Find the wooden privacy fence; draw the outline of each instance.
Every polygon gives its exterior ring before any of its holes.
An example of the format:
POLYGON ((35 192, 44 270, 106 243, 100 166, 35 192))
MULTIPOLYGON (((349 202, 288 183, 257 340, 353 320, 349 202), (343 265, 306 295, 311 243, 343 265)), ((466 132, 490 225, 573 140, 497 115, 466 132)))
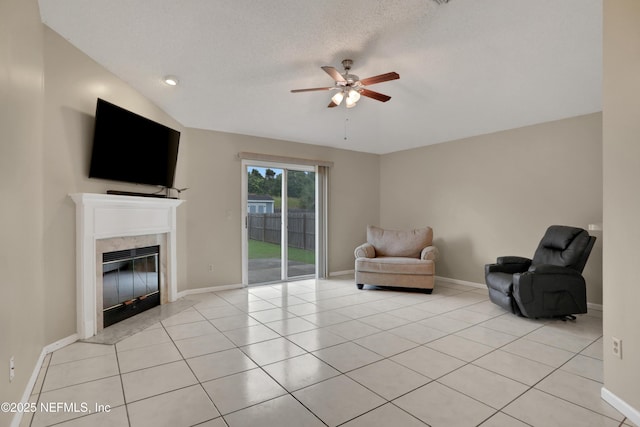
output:
MULTIPOLYGON (((289 212, 288 217, 288 246, 290 247, 308 250, 315 250, 315 212, 302 212, 289 212)), ((277 244, 281 244, 281 212, 276 213, 252 213, 248 214, 248 231, 250 239, 260 241, 277 244)))

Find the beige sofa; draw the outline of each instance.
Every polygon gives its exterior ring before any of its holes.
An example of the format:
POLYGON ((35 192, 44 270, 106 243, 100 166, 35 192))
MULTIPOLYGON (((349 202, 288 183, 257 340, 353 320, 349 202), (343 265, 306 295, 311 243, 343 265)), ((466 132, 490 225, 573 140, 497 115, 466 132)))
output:
POLYGON ((373 226, 367 226, 367 242, 355 248, 355 280, 358 288, 362 289, 364 284, 425 289, 430 294, 434 287, 435 261, 438 255, 438 249, 432 245, 433 232, 430 227, 406 231, 388 230, 373 226))

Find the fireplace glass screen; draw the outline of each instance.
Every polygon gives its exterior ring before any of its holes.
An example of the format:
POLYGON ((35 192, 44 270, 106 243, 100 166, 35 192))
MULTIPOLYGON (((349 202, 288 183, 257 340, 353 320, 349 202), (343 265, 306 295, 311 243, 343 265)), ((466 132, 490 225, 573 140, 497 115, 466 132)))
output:
POLYGON ((160 303, 160 294, 159 245, 106 253, 103 256, 103 321, 105 327, 146 310, 160 303))

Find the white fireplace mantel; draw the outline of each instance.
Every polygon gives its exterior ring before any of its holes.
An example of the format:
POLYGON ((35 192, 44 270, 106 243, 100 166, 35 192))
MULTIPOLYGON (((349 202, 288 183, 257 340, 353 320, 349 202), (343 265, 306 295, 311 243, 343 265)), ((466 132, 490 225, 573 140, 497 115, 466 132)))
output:
POLYGON ((176 208, 184 201, 175 199, 100 194, 84 193, 77 193, 69 195, 76 204, 76 246, 77 280, 77 331, 80 339, 85 339, 97 334, 97 316, 103 313, 98 313, 96 289, 97 272, 96 257, 96 241, 100 239, 161 234, 167 234, 167 266, 166 277, 167 301, 176 301, 177 292, 176 208))

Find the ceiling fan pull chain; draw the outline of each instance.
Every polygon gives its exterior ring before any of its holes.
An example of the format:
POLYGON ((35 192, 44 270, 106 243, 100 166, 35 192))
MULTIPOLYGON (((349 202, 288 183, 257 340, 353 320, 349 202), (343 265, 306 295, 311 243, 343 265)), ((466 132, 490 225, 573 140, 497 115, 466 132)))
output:
POLYGON ((344 132, 344 140, 346 140, 348 139, 347 132, 347 128, 349 120, 347 116, 345 119, 344 132))

